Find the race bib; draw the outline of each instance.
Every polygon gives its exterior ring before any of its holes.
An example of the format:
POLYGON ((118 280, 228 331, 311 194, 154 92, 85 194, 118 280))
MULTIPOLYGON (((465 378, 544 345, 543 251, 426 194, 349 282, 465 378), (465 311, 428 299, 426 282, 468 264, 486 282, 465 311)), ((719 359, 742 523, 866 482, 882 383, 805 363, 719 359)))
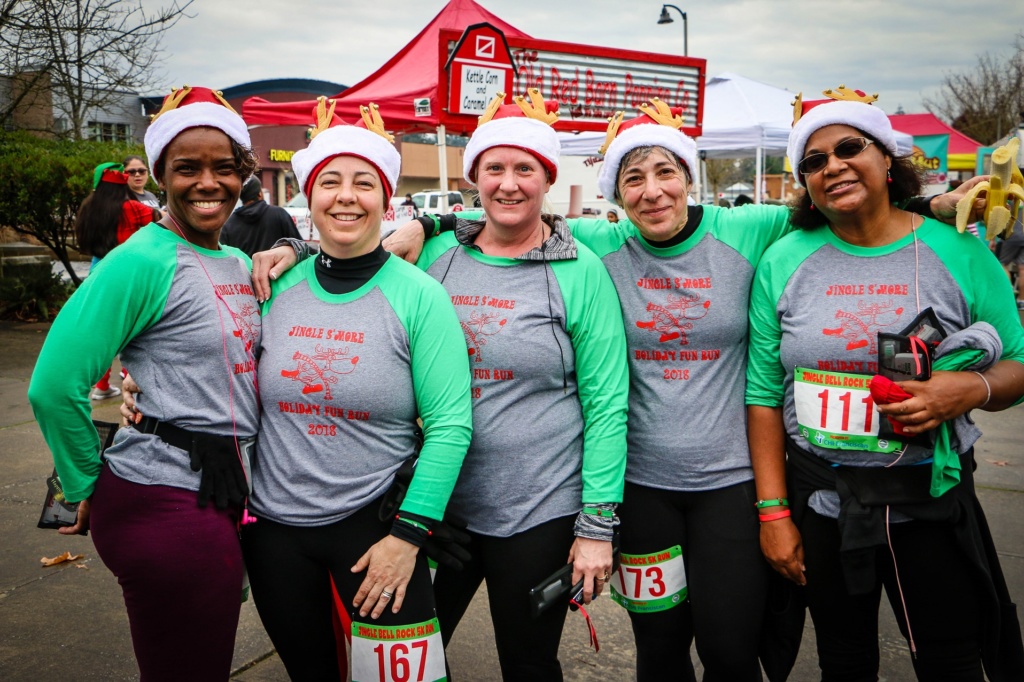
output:
POLYGON ((647 613, 668 610, 687 598, 687 582, 681 547, 677 545, 663 551, 650 554, 634 555, 620 554, 620 568, 610 579, 611 598, 629 611, 637 613, 647 613))
POLYGON ((874 404, 869 388, 870 376, 800 368, 796 368, 794 379, 794 400, 800 433, 808 442, 821 448, 841 450, 853 450, 890 453, 903 448, 902 443, 878 437, 880 415, 876 413, 874 404))
POLYGON ((399 626, 381 626, 369 623, 352 622, 351 653, 351 682, 434 682, 446 680, 445 660, 441 632, 436 618, 422 623, 399 626))

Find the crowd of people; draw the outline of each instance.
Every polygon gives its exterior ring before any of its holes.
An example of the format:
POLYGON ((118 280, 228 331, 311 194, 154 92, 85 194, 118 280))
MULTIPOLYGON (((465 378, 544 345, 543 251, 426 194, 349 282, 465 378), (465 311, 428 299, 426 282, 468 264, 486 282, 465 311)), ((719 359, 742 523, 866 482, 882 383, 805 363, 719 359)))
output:
MULTIPOLYGON (((570 601, 583 606, 605 591, 630 614, 639 680, 697 679, 688 652, 694 644, 706 681, 785 680, 797 651, 766 657, 764 642, 783 635, 765 617, 769 591, 780 590, 813 620, 822 680, 875 680, 879 674, 878 613, 883 586, 921 680, 1024 680, 1020 629, 974 486, 974 409, 1004 410, 1024 397, 1024 338, 1009 279, 983 242, 946 225, 970 185, 925 199, 915 167, 898 153, 889 119, 866 96, 803 102, 790 138, 788 157, 803 191, 792 206, 705 206, 687 201, 699 157, 677 111, 655 100, 610 123, 598 185, 619 207, 602 220, 547 215, 541 205, 559 170, 558 105, 537 93, 492 101, 465 149, 463 175, 479 191, 480 211, 419 217, 381 242, 380 225, 400 177, 401 160, 377 108, 368 102, 357 121, 343 121, 323 97, 311 115, 312 135, 292 164, 321 240, 316 251, 294 236, 270 251, 271 234, 235 224, 234 205, 265 206, 244 121, 212 90, 185 87, 170 94, 146 134, 146 153, 166 202, 133 236, 98 226, 90 251, 103 259, 53 322, 28 393, 78 520, 66 533, 92 530, 97 551, 121 583, 142 680, 225 680, 229 672, 245 564, 260 617, 292 680, 345 679, 335 622, 344 623, 352 679, 393 679, 386 667, 415 651, 420 680, 448 677, 444 651, 481 583, 485 583, 503 680, 562 680, 558 646, 570 601), (90 420, 88 392, 118 352, 127 371, 126 425, 102 454, 90 420), (563 569, 573 590, 538 609, 530 594, 563 569), (151 277, 131 281, 141 263, 151 277)), ((127 215, 150 169, 134 156, 119 169, 98 169, 98 184, 116 184, 127 215)))

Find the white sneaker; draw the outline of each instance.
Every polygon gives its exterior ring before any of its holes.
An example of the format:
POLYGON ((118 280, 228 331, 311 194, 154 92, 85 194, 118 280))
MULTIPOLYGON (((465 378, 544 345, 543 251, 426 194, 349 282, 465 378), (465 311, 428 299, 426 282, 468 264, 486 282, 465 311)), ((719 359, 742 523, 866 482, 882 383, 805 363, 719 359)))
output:
POLYGON ((91 400, 99 401, 118 396, 121 394, 121 390, 116 387, 112 386, 105 390, 94 389, 89 396, 91 400))

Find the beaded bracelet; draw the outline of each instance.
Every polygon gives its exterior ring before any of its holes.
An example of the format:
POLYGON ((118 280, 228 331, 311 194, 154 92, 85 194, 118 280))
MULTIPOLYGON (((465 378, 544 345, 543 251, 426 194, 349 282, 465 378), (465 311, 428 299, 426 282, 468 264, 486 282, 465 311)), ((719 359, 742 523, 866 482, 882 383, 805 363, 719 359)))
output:
POLYGON ((759 522, 767 522, 777 520, 791 516, 791 511, 788 509, 786 509, 781 511, 770 514, 763 514, 759 515, 759 522))
POLYGON ((759 509, 777 506, 789 506, 788 499, 784 498, 773 498, 775 499, 759 500, 755 506, 759 509))

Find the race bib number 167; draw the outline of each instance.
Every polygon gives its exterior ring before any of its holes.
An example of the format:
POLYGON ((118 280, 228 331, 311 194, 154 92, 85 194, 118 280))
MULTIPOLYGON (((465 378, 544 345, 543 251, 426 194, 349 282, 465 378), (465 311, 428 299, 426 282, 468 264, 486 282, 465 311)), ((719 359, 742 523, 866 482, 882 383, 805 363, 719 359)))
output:
POLYGON ((351 656, 352 682, 436 682, 446 680, 445 661, 441 633, 436 618, 422 623, 400 626, 383 626, 352 621, 351 656))

